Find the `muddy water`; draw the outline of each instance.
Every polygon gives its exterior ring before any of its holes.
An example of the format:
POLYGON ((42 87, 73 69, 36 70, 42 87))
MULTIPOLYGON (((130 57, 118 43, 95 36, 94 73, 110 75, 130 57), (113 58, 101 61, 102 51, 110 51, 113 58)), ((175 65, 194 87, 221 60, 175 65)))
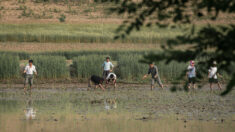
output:
POLYGON ((163 90, 151 91, 142 89, 138 90, 128 89, 114 90, 108 90, 104 92, 98 90, 94 91, 86 91, 74 89, 35 89, 25 94, 22 89, 0 89, 0 132, 39 132, 58 131, 56 132, 72 131, 109 132, 107 131, 118 132, 122 131, 135 132, 140 132, 144 131, 148 132, 165 131, 167 132, 172 131, 176 132, 189 131, 195 132, 202 131, 225 132, 235 131, 235 93, 234 91, 229 95, 223 98, 219 96, 219 90, 212 93, 206 90, 199 90, 196 92, 188 92, 190 93, 180 92, 172 93, 167 90, 163 90))

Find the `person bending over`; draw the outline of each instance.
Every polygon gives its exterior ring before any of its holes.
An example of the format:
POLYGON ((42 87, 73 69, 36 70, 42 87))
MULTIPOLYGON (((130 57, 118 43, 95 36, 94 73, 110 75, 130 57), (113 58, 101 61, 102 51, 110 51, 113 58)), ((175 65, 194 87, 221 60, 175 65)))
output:
POLYGON ((33 60, 29 60, 29 64, 27 64, 24 70, 25 78, 24 85, 24 89, 26 93, 26 87, 28 83, 30 86, 30 91, 32 88, 33 82, 34 72, 36 76, 37 74, 37 72, 35 66, 33 64, 33 60))
POLYGON ((104 91, 105 90, 102 84, 103 84, 104 80, 104 78, 94 75, 92 75, 88 80, 88 87, 92 87, 91 86, 92 81, 95 85, 95 88, 99 87, 98 86, 104 91))
POLYGON ((153 64, 155 63, 150 63, 149 66, 148 74, 144 75, 143 78, 144 79, 148 77, 148 75, 152 74, 150 75, 152 76, 151 83, 151 90, 153 90, 155 81, 159 84, 159 85, 163 90, 163 85, 160 78, 158 71, 158 69, 156 65, 153 64))
POLYGON ((109 83, 111 83, 115 86, 113 87, 116 88, 116 81, 117 77, 116 74, 112 73, 111 74, 110 72, 106 78, 107 82, 106 80, 106 84, 105 89, 109 83))

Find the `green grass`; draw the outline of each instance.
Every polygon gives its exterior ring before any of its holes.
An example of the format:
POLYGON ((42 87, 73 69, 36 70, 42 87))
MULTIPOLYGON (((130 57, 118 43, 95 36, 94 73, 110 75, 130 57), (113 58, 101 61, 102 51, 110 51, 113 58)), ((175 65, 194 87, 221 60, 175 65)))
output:
POLYGON ((140 63, 139 60, 142 59, 142 55, 140 54, 123 54, 125 55, 120 55, 118 59, 118 66, 116 70, 117 74, 120 78, 121 79, 128 81, 132 81, 141 80, 142 76, 147 73, 148 69, 148 65, 146 64, 140 63))
POLYGON ((74 58, 73 59, 73 63, 72 67, 74 68, 74 76, 78 78, 88 78, 92 75, 95 75, 102 76, 102 65, 105 59, 105 56, 97 55, 89 55, 87 56, 81 56, 74 58))
POLYGON ((113 39, 115 35, 115 29, 119 26, 116 24, 0 24, 0 41, 3 42, 42 42, 40 43, 49 42, 65 42, 88 43, 111 43, 115 42, 120 43, 151 43, 155 44, 163 43, 167 40, 183 33, 183 29, 178 28, 172 29, 163 29, 155 27, 149 28, 144 28, 139 32, 134 31, 130 36, 123 40, 119 40, 115 41, 113 39))
POLYGON ((41 78, 47 78, 51 79, 62 78, 67 78, 69 74, 68 73, 68 67, 66 65, 66 61, 65 57, 57 56, 33 56, 32 59, 34 60, 34 64, 36 67, 37 72, 38 70, 38 77, 41 78))
POLYGON ((1 54, 0 57, 0 79, 9 79, 18 77, 20 68, 19 67, 19 57, 17 56, 15 56, 7 54, 1 54))
MULTIPOLYGON (((185 71, 188 65, 188 63, 184 63, 180 62, 182 63, 176 62, 174 61, 168 64, 164 63, 166 62, 160 61, 162 62, 156 62, 157 67, 158 65, 159 74, 162 80, 168 81, 169 82, 173 81, 177 81, 181 75, 182 73, 186 75, 185 71)), ((184 78, 182 78, 179 80, 184 80, 184 78)))
MULTIPOLYGON (((117 75, 119 81, 126 82, 135 82, 137 83, 142 82, 146 82, 150 79, 147 79, 144 81, 141 80, 142 76, 148 72, 148 64, 144 64, 139 62, 142 58, 142 56, 149 53, 154 51, 70 51, 48 52, 37 53, 15 52, 9 52, 1 51, 1 68, 3 69, 12 63, 15 65, 18 65, 18 68, 11 68, 7 70, 0 70, 1 78, 10 78, 19 76, 17 70, 19 71, 19 60, 27 60, 32 58, 35 62, 35 65, 38 71, 40 79, 64 79, 68 78, 81 80, 81 81, 85 80, 93 74, 97 75, 102 76, 102 68, 101 66, 104 61, 106 56, 110 56, 112 61, 115 66, 114 71, 117 75), (70 60, 67 63, 66 60, 70 60)), ((158 68, 160 77, 164 83, 176 82, 176 83, 180 82, 185 81, 186 78, 179 78, 182 74, 185 75, 185 71, 189 63, 172 62, 166 65, 164 61, 157 61, 156 64, 158 68)), ((198 61, 202 59, 201 57, 200 59, 196 60, 197 73, 201 72, 204 79, 204 81, 207 80, 207 71, 203 73, 200 68, 197 64, 198 61)), ((231 78, 231 76, 223 71, 218 72, 224 77, 220 79, 223 82, 225 82, 231 78)), ((234 63, 229 71, 234 72, 234 63)))
POLYGON ((143 55, 148 53, 153 52, 153 50, 143 51, 123 51, 119 50, 119 51, 110 50, 110 51, 105 50, 103 51, 62 51, 46 52, 32 53, 24 52, 4 51, 0 51, 0 54, 9 54, 14 56, 18 56, 20 59, 21 60, 26 60, 30 59, 30 56, 38 55, 55 56, 62 56, 69 60, 73 58, 78 56, 89 55, 108 55, 112 57, 112 59, 117 60, 120 54, 138 54, 143 55))

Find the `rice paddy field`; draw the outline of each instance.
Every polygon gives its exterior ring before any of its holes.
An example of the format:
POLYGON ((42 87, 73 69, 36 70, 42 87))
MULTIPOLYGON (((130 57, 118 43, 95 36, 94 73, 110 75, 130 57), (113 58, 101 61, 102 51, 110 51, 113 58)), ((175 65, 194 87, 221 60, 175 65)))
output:
MULTIPOLYGON (((109 3, 101 4, 99 0, 95 2, 89 0, 0 0, 0 132, 75 132, 79 131, 92 132, 174 132, 233 132, 235 128, 235 94, 234 90, 224 97, 219 96, 221 92, 215 84, 212 92, 209 88, 207 73, 202 74, 203 78, 197 81, 196 90, 185 91, 184 87, 187 81, 184 75, 189 62, 172 62, 167 64, 163 61, 156 61, 161 79, 165 87, 161 90, 157 84, 152 92, 150 89, 150 77, 143 81, 142 76, 148 72, 148 64, 141 63, 143 56, 152 53, 161 53, 165 51, 160 47, 171 39, 188 32, 185 28, 191 25, 183 25, 176 28, 174 24, 165 29, 153 26, 149 28, 145 27, 139 31, 135 31, 124 39, 114 39, 118 27, 126 17, 125 15, 107 14, 107 8, 115 5, 109 3), (114 65, 113 71, 117 76, 117 89, 112 85, 108 85, 107 89, 102 91, 93 87, 88 91, 87 82, 88 78, 94 74, 102 77, 102 65, 108 55, 114 65), (34 83, 33 88, 24 90, 24 76, 23 71, 29 59, 33 59, 38 75, 34 77, 34 83), (176 86, 177 90, 173 92, 172 86, 176 86)), ((214 24, 227 25, 235 22, 235 15, 221 14, 215 22, 209 22, 212 27, 214 24)), ((222 71, 218 72, 223 76, 219 77, 223 90, 231 76, 222 71)), ((209 20, 204 18, 195 22, 195 32, 207 24, 209 20)), ((177 50, 188 50, 192 46, 177 46, 177 50)), ((199 61, 206 58, 196 58, 195 63, 198 73, 201 67, 197 67, 199 61)), ((231 72, 234 72, 234 65, 231 65, 231 72)), ((214 52, 212 48, 207 52, 214 52)))
POLYGON ((99 131, 105 132, 114 131, 140 131, 138 132, 147 131, 151 132, 160 131, 174 131, 178 132, 185 131, 197 132, 200 131, 231 132, 235 129, 234 104, 234 91, 222 99, 219 94, 220 91, 216 90, 212 93, 205 87, 194 92, 189 92, 179 91, 175 93, 170 92, 167 87, 165 90, 158 90, 150 91, 149 85, 120 85, 119 88, 114 91, 112 87, 105 91, 96 90, 86 91, 86 85, 80 84, 81 85, 67 84, 58 84, 53 86, 49 84, 45 85, 39 85, 30 92, 28 91, 25 95, 20 85, 15 85, 10 88, 5 85, 1 85, 0 94, 0 126, 2 132, 12 132, 45 131, 72 131, 99 131))

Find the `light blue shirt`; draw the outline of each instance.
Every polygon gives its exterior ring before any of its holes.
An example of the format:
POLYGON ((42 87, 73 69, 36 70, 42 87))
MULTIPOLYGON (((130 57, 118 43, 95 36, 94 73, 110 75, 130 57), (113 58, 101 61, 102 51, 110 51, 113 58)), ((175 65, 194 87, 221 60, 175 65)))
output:
POLYGON ((109 71, 111 68, 112 67, 113 69, 114 65, 109 61, 110 62, 104 61, 103 65, 101 66, 103 67, 105 71, 109 71))
POLYGON ((188 76, 189 78, 196 77, 196 69, 194 65, 194 67, 190 66, 189 65, 187 69, 188 71, 188 76))

